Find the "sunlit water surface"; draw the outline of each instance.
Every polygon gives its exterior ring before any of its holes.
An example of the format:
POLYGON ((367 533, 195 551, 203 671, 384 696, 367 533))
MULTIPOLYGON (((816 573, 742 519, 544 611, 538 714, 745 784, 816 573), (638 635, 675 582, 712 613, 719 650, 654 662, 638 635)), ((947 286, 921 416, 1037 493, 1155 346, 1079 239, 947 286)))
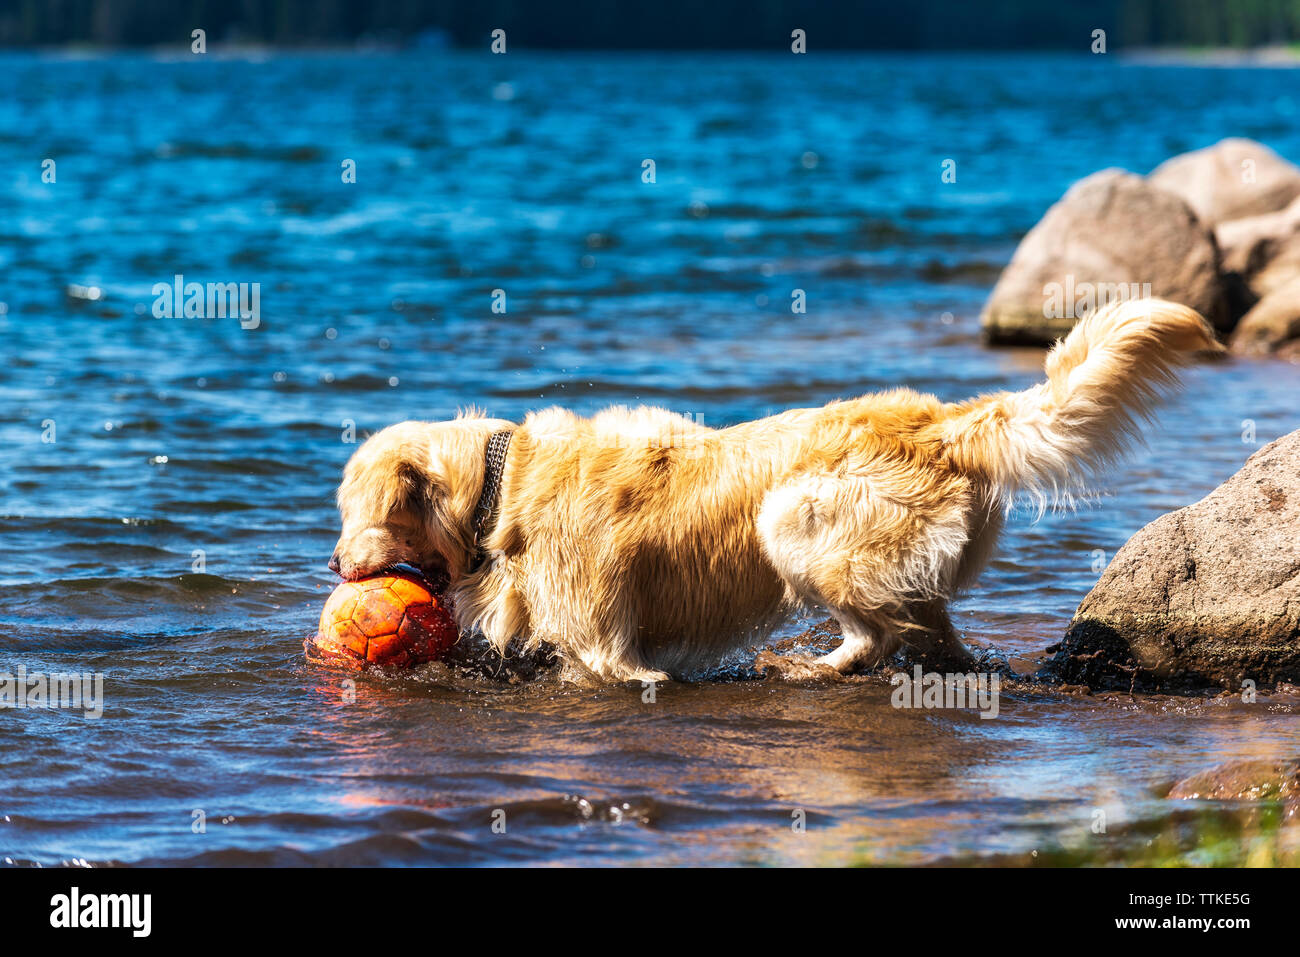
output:
MULTIPOLYGON (((1180 810, 1161 797, 1172 779, 1223 759, 1300 753, 1295 696, 1237 700, 1076 698, 1029 686, 1005 692, 995 721, 971 712, 894 710, 884 679, 823 686, 735 678, 662 686, 649 704, 639 688, 575 689, 551 677, 515 684, 432 666, 406 677, 361 679, 349 704, 339 675, 305 665, 300 649, 334 580, 325 567, 338 528, 331 492, 357 437, 404 417, 443 418, 470 403, 509 418, 555 402, 588 413, 610 403, 657 403, 715 426, 900 384, 952 398, 1035 382, 1043 354, 982 348, 976 313, 1017 240, 1073 180, 1110 164, 1145 172, 1171 153, 1247 134, 1300 159, 1300 102, 1293 71, 1135 67, 1104 58, 982 58, 437 55, 248 58, 0 56, 0 342, 0 660, 7 669, 104 673, 104 717, 41 709, 0 713, 0 854, 18 863, 387 864, 1000 862, 1145 860, 1152 847, 1187 863, 1214 859, 1204 834, 1226 834, 1230 857, 1272 839, 1230 809, 1180 810), (180 273, 190 280, 261 283, 261 322, 154 318, 152 287, 180 273), (807 314, 791 314, 792 290, 806 291, 807 314), (957 182, 940 182, 944 160, 956 159, 957 182), (56 183, 41 182, 44 158, 56 160, 56 183), (356 161, 357 183, 341 182, 345 159, 356 161)), ((1277 362, 1195 368, 1138 453, 1081 509, 1011 520, 1000 555, 957 614, 970 643, 1030 657, 1057 639, 1105 560, 1142 524, 1208 493, 1264 442, 1297 427, 1300 369, 1277 362)))

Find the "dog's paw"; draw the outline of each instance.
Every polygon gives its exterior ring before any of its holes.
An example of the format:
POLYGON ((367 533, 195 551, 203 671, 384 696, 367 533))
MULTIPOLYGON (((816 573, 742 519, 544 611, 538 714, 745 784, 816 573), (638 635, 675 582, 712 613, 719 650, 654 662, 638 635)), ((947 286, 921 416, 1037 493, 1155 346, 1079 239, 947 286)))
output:
POLYGON ((672 680, 666 672, 650 669, 641 669, 622 676, 620 680, 645 685, 666 683, 672 680))
POLYGON ((757 672, 765 677, 778 676, 787 681, 840 681, 844 677, 832 667, 816 659, 800 655, 780 655, 767 648, 755 657, 754 667, 757 672))

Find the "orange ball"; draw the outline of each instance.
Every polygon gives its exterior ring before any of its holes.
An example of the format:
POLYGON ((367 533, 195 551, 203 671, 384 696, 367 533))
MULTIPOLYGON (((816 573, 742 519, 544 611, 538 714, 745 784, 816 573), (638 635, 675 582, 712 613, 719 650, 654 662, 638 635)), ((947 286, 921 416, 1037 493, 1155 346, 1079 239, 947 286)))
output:
POLYGON ((304 642, 308 659, 362 668, 372 665, 411 666, 439 659, 457 642, 460 632, 445 605, 434 596, 425 582, 417 576, 392 573, 358 581, 344 582, 335 588, 323 609, 317 635, 304 642))

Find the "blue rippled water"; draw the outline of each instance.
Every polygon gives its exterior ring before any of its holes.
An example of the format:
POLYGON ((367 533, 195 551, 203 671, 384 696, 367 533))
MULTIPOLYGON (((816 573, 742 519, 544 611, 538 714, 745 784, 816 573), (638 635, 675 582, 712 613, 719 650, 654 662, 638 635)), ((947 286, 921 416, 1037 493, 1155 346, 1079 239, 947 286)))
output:
MULTIPOLYGON (((1118 807, 1115 848, 1182 825, 1155 788, 1209 761, 1297 751, 1294 699, 1247 713, 1214 702, 1115 702, 1009 695, 1000 720, 892 710, 883 684, 808 687, 726 679, 664 688, 651 708, 631 689, 586 690, 467 677, 436 665, 407 678, 365 680, 346 704, 336 676, 307 667, 300 649, 334 580, 325 567, 338 528, 331 492, 357 437, 400 419, 445 417, 471 403, 508 418, 555 402, 587 413, 611 402, 661 404, 714 426, 899 384, 955 398, 1036 381, 1042 352, 981 347, 976 313, 1018 239, 1073 180, 1108 165, 1145 172, 1172 153, 1245 134, 1300 160, 1300 100, 1294 71, 1140 66, 1100 57, 407 54, 186 57, 0 55, 0 664, 105 674, 105 715, 33 710, 0 712, 0 853, 14 863, 821 863, 995 859, 1026 862, 1038 849, 1102 860, 1113 846, 1085 840, 1091 808, 1118 807), (180 274, 193 281, 260 283, 260 320, 155 318, 153 286, 180 274), (791 314, 792 290, 806 291, 807 314, 791 314), (956 160, 957 182, 940 182, 946 159, 956 160), (504 835, 489 826, 500 808, 511 823, 504 835)), ((1056 640, 1106 558, 1146 521, 1206 494, 1264 442, 1297 427, 1300 367, 1238 362, 1195 369, 1140 451, 1088 507, 1010 523, 1001 555, 958 611, 970 642, 1028 655, 1056 640)))

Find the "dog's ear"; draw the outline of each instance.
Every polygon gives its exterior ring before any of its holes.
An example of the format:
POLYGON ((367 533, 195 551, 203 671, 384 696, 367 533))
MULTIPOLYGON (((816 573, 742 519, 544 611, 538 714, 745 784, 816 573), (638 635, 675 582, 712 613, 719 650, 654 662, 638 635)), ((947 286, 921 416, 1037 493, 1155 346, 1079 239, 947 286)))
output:
POLYGON ((382 483, 380 507, 386 515, 398 509, 416 511, 421 511, 432 497, 432 488, 430 479, 425 470, 409 459, 401 459, 388 473, 388 480, 382 483))
POLYGON ((338 494, 339 507, 357 514, 368 516, 370 521, 380 521, 397 510, 422 511, 432 499, 433 493, 432 479, 409 451, 401 448, 381 450, 376 454, 365 455, 365 448, 347 464, 338 494))

